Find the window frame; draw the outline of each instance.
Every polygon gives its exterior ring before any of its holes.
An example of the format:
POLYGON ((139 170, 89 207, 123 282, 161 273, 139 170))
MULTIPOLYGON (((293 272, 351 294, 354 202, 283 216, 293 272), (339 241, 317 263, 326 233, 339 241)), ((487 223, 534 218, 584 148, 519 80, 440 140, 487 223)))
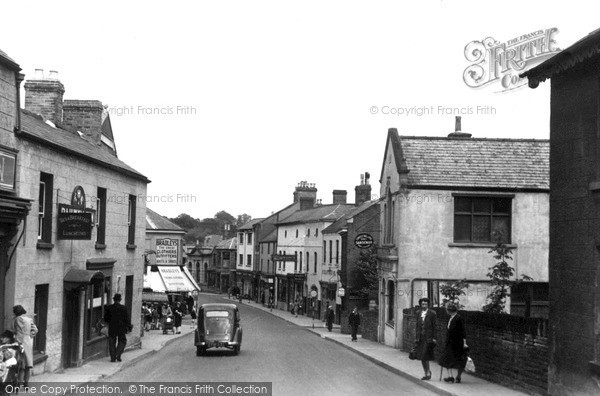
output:
POLYGON ((494 219, 500 218, 507 219, 507 234, 501 242, 505 244, 512 244, 512 214, 514 194, 453 194, 453 243, 462 244, 495 244, 494 235, 494 227, 493 229, 494 219), (475 218, 489 218, 489 240, 475 240, 474 229, 475 218), (457 226, 458 224, 457 217, 469 218, 470 225, 469 240, 459 238, 457 226), (508 208, 506 212, 494 212, 494 205, 496 200, 504 200, 508 208), (475 205, 477 201, 482 202, 489 199, 489 212, 477 211, 475 205), (456 210, 460 200, 466 199, 470 200, 470 211, 460 210, 456 210))

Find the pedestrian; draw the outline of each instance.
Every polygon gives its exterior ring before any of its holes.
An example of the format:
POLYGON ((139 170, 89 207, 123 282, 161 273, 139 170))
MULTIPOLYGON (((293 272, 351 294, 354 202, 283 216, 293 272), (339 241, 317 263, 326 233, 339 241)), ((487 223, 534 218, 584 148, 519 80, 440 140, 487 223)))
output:
POLYGON ((351 328, 352 334, 352 341, 357 341, 357 334, 358 328, 360 324, 360 315, 358 312, 357 307, 354 307, 353 311, 350 313, 349 318, 349 324, 351 328))
POLYGON ((122 298, 121 294, 118 293, 113 296, 113 304, 106 307, 104 316, 104 320, 108 325, 108 338, 111 363, 116 361, 121 362, 121 356, 125 348, 127 340, 126 337, 126 333, 130 332, 133 327, 130 322, 126 308, 120 303, 122 298))
POLYGON ((24 351, 24 361, 23 370, 19 370, 19 376, 18 380, 19 384, 28 387, 31 370, 33 367, 33 337, 37 334, 38 330, 32 319, 29 317, 25 316, 26 310, 20 305, 13 306, 13 313, 15 317, 13 321, 12 328, 16 341, 23 345, 24 351))
POLYGON ((331 332, 335 315, 331 305, 329 306, 328 307, 326 313, 326 323, 328 331, 331 332))
POLYGON ((466 365, 467 359, 467 348, 465 326, 463 318, 457 314, 458 309, 456 305, 450 302, 446 305, 446 310, 450 317, 448 322, 446 339, 444 351, 438 363, 447 369, 449 376, 443 379, 445 382, 454 383, 460 383, 462 373, 466 365), (453 369, 457 369, 457 374, 456 378, 453 377, 453 369))
POLYGON ((181 327, 183 314, 182 309, 182 305, 179 301, 175 304, 175 308, 173 312, 174 318, 174 332, 175 334, 179 334, 181 333, 180 329, 181 327))
POLYGON ((417 357, 421 362, 425 375, 420 380, 427 380, 431 379, 430 361, 434 359, 434 350, 436 343, 436 314, 433 310, 429 309, 430 300, 427 298, 423 298, 418 301, 421 308, 418 314, 416 329, 416 339, 417 357))
POLYGON ((185 301, 186 301, 186 303, 188 311, 192 317, 192 319, 194 315, 192 314, 195 301, 194 298, 191 293, 188 293, 188 295, 185 301))

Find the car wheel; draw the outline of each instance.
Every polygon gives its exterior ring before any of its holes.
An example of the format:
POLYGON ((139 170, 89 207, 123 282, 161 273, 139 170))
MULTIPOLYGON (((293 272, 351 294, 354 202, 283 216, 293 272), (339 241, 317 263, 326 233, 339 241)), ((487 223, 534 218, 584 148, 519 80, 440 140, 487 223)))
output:
POLYGON ((235 355, 238 355, 240 351, 240 347, 241 346, 238 345, 234 346, 233 350, 235 355))
POLYGON ((196 356, 202 356, 206 353, 206 349, 204 347, 198 346, 197 347, 196 352, 196 356))

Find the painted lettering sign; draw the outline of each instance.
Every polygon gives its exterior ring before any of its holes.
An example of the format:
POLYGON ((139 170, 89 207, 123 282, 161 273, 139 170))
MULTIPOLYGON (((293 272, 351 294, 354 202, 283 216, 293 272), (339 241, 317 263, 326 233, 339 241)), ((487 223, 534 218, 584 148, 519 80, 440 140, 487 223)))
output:
POLYGON ((156 240, 156 265, 178 265, 179 239, 163 238, 156 240))

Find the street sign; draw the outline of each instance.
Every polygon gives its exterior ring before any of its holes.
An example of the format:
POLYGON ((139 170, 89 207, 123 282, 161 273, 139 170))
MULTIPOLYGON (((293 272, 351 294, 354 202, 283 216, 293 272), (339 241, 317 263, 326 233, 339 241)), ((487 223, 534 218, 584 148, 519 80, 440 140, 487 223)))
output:
POLYGON ((373 245, 374 241, 373 237, 369 234, 363 233, 356 235, 354 242, 356 246, 361 249, 364 249, 369 248, 373 245))

